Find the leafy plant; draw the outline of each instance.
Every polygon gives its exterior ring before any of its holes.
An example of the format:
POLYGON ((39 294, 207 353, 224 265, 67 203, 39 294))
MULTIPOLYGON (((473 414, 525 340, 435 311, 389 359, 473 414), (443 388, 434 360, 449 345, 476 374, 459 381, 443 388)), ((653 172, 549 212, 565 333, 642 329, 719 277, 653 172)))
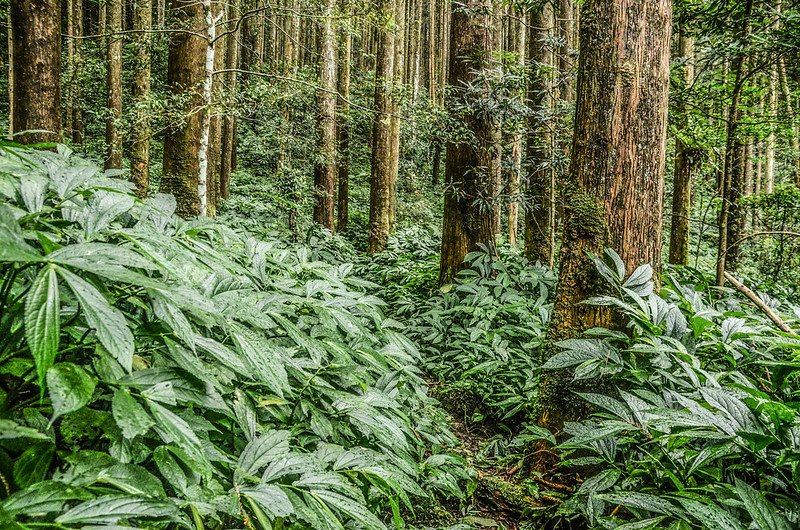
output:
POLYGON ((226 225, 207 220, 183 221, 173 215, 174 198, 160 194, 143 203, 132 194, 130 184, 77 158, 62 146, 57 153, 33 152, 5 144, 0 152, 0 328, 0 469, 5 497, 0 504, 0 521, 4 528, 123 526, 223 528, 238 524, 249 528, 384 528, 386 512, 402 527, 401 506, 413 511, 411 497, 427 495, 419 485, 421 470, 429 474, 431 452, 452 443, 452 436, 431 408, 417 365, 420 352, 382 315, 382 301, 362 290, 349 265, 332 266, 315 260, 307 247, 255 239, 226 225))

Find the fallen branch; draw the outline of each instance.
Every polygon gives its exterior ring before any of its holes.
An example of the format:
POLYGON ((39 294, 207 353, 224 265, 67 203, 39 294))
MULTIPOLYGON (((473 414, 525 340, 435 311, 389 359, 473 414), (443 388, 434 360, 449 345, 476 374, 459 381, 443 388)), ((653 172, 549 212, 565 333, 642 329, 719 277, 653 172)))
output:
POLYGON ((782 320, 760 297, 745 285, 726 271, 724 274, 725 279, 729 281, 734 287, 750 299, 761 311, 765 313, 776 326, 784 332, 797 335, 797 333, 782 320))

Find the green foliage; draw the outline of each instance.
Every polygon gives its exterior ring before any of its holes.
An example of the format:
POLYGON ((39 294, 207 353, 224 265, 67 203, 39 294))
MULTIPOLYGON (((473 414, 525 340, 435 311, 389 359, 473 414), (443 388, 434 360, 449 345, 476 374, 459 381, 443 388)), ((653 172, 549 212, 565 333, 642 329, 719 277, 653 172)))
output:
POLYGON ((210 220, 182 221, 173 215, 175 199, 159 194, 144 203, 132 195, 130 185, 75 157, 62 146, 56 154, 4 147, 0 156, 0 282, 0 467, 6 494, 0 505, 0 527, 21 529, 52 523, 61 528, 94 525, 205 528, 385 528, 383 515, 391 508, 396 526, 401 524, 399 505, 413 512, 412 496, 425 496, 421 477, 458 475, 458 461, 431 462, 430 453, 452 443, 452 436, 434 414, 418 369, 419 352, 382 313, 383 301, 366 292, 349 265, 334 266, 318 261, 307 247, 259 239, 210 220))
POLYGON ((600 329, 590 330, 586 337, 559 343, 562 351, 549 360, 546 367, 576 366, 576 378, 606 377, 605 392, 579 394, 597 410, 591 418, 564 426, 569 438, 560 445, 568 465, 590 475, 559 511, 567 517, 580 512, 592 528, 669 528, 680 529, 795 528, 799 523, 800 475, 796 472, 800 449, 796 441, 800 426, 797 402, 798 339, 777 330, 766 317, 739 303, 729 292, 716 303, 690 285, 682 285, 672 274, 666 277, 660 295, 653 292, 650 267, 641 267, 626 279, 611 267, 599 261, 600 270, 620 294, 593 299, 590 303, 615 307, 628 322, 628 333, 600 329))
POLYGON ((465 259, 471 266, 459 274, 454 284, 445 286, 430 300, 428 308, 417 316, 409 331, 421 346, 424 356, 424 367, 440 380, 439 395, 456 405, 469 421, 480 423, 485 420, 494 424, 501 430, 516 431, 515 423, 533 408, 538 392, 539 350, 548 324, 555 277, 551 271, 529 262, 516 251, 504 250, 500 256, 479 252, 470 253, 465 259))

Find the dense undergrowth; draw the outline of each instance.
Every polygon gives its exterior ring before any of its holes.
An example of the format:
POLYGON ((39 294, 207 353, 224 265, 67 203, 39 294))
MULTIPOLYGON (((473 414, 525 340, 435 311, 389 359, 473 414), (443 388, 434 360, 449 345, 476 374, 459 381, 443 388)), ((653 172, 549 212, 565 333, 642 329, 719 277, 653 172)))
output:
POLYGON ((74 157, 63 147, 57 153, 24 151, 4 145, 0 159, 0 249, 1 415, 0 423, 1 527, 6 528, 120 526, 207 528, 384 528, 387 523, 399 527, 405 514, 414 513, 411 498, 427 496, 426 487, 455 482, 457 460, 435 453, 453 439, 429 398, 418 367, 419 351, 383 313, 383 302, 366 292, 370 285, 351 275, 349 265, 334 266, 315 260, 307 248, 253 238, 224 224, 206 220, 185 222, 173 215, 174 198, 160 194, 143 203, 134 197, 129 184, 74 157))
MULTIPOLYGON (((391 238, 389 251, 374 257, 359 253, 357 228, 345 238, 311 228, 294 244, 269 224, 280 208, 254 212, 247 200, 230 202, 220 221, 183 221, 172 215, 175 200, 162 194, 140 202, 126 183, 61 149, 57 153, 28 151, 4 144, 0 156, 0 435, 0 526, 19 529, 88 527, 301 529, 372 528, 467 528, 730 529, 791 529, 800 526, 800 427, 798 389, 800 339, 780 331, 746 299, 731 290, 713 287, 703 273, 689 268, 668 269, 654 286, 648 266, 627 273, 612 250, 596 262, 610 293, 589 302, 614 308, 624 328, 590 330, 586 336, 556 344, 558 354, 541 364, 555 286, 555 274, 502 245, 496 254, 474 253, 454 284, 438 288, 437 238, 423 227, 403 226, 391 238), (539 375, 547 369, 572 369, 577 379, 597 380, 593 392, 575 396, 590 403, 595 413, 553 435, 535 425, 539 375), (535 453, 557 437, 561 462, 555 469, 537 470, 535 453), (454 419, 465 447, 451 453, 455 441, 441 405, 428 396, 428 384, 454 419), (488 510, 480 496, 510 497, 488 510), (491 512, 513 503, 513 515, 491 512)), ((800 328, 800 306, 761 295, 795 329, 800 328)))

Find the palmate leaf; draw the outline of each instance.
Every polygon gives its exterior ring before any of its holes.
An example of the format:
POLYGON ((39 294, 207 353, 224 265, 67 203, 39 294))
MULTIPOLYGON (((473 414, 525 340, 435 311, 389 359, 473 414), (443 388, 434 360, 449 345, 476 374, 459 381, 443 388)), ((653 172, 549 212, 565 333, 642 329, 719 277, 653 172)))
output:
POLYGON ((58 363, 47 371, 47 383, 51 402, 53 409, 52 423, 59 417, 70 412, 76 411, 86 405, 90 400, 95 390, 96 380, 82 368, 73 363, 58 363))
POLYGON ((57 272, 67 283, 80 304, 81 308, 89 326, 94 329, 100 342, 108 351, 129 373, 132 369, 132 365, 134 349, 134 340, 124 316, 118 309, 114 308, 96 288, 86 281, 68 270, 58 267, 57 272))
POLYGON ((48 266, 41 270, 35 279, 26 298, 25 309, 25 331, 28 345, 36 365, 40 388, 44 392, 44 381, 48 370, 54 363, 59 347, 60 325, 60 301, 57 276, 53 266, 48 266))

